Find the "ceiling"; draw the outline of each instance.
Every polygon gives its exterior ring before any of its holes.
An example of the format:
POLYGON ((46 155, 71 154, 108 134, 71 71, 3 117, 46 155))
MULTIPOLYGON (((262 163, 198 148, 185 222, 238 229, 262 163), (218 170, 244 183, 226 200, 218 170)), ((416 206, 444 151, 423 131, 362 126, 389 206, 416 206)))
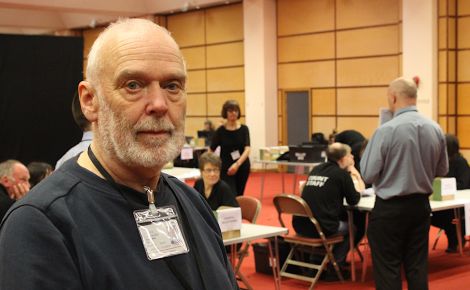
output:
POLYGON ((239 1, 219 0, 0 0, 0 33, 7 34, 47 34, 66 29, 92 27, 112 21, 120 17, 135 17, 156 14, 167 14, 187 11, 215 5, 226 4, 239 1))

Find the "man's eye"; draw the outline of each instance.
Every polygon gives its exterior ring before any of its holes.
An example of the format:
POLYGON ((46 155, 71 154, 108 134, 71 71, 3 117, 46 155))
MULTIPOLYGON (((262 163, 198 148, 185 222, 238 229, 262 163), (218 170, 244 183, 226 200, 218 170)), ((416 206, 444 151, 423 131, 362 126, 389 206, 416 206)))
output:
POLYGON ((178 82, 171 82, 167 84, 166 84, 165 88, 169 91, 174 93, 178 93, 182 88, 181 84, 178 82))
POLYGON ((136 81, 131 81, 127 83, 126 86, 128 89, 132 90, 136 90, 140 88, 142 86, 136 81))

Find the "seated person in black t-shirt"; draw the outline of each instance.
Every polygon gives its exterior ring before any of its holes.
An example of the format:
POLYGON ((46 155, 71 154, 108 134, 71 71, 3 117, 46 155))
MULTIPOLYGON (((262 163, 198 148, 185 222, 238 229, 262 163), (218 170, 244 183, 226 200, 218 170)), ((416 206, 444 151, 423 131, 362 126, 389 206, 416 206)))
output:
POLYGON ((196 181, 194 187, 198 192, 202 194, 210 206, 212 210, 216 210, 221 206, 239 207, 238 203, 235 198, 235 195, 227 184, 227 183, 220 179, 221 161, 220 157, 211 152, 204 152, 199 159, 199 166, 202 178, 196 181))
MULTIPOLYGON (((344 241, 336 245, 333 251, 336 260, 340 265, 345 264, 345 259, 349 250, 348 227, 346 211, 343 205, 343 199, 346 198, 347 203, 353 205, 357 204, 360 198, 360 191, 364 190, 364 183, 359 173, 354 166, 354 158, 348 145, 340 143, 333 143, 328 147, 327 152, 328 162, 319 165, 313 168, 308 177, 302 192, 302 198, 306 201, 320 225, 326 237, 338 234, 344 235, 344 241)), ((295 216, 293 219, 293 227, 298 234, 309 237, 319 237, 317 232, 308 218, 295 216)))
MULTIPOLYGON (((458 140, 454 135, 446 134, 446 141, 449 164, 449 170, 446 177, 456 177, 457 190, 460 190, 470 188, 470 168, 467 161, 459 151, 459 144, 458 140)), ((456 226, 452 222, 455 217, 453 209, 448 210, 432 212, 431 224, 444 230, 448 240, 448 246, 446 250, 447 253, 456 253, 458 244, 457 233, 456 226)), ((462 241, 466 241, 463 238, 465 232, 465 220, 462 218, 462 241)))

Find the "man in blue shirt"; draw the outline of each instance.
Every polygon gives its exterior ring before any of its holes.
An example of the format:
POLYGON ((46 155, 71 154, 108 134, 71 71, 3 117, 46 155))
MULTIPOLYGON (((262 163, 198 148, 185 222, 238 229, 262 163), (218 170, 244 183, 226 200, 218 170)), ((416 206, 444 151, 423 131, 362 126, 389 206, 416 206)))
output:
POLYGON ((393 119, 385 123, 377 129, 369 142, 361 159, 360 167, 364 182, 373 184, 376 194, 376 201, 369 220, 368 237, 371 248, 376 289, 402 289, 401 274, 401 267, 403 263, 409 290, 428 290, 427 268, 428 242, 431 210, 428 197, 432 192, 432 181, 437 176, 444 176, 448 170, 445 138, 438 124, 417 112, 417 86, 413 81, 399 78, 391 82, 388 91, 388 101, 390 110, 393 114, 393 119))

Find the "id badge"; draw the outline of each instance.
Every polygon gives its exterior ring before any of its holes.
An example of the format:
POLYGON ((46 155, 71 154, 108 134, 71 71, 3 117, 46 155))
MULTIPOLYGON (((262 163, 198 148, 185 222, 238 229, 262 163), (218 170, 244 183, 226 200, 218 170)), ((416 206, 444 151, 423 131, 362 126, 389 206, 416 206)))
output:
POLYGON ((232 160, 236 160, 240 158, 241 156, 239 151, 237 150, 236 150, 232 152, 231 153, 232 160))
POLYGON ((137 210, 133 213, 142 242, 149 260, 153 260, 185 253, 189 252, 180 224, 175 208, 170 206, 157 208, 153 212, 148 209, 144 210, 137 210))

